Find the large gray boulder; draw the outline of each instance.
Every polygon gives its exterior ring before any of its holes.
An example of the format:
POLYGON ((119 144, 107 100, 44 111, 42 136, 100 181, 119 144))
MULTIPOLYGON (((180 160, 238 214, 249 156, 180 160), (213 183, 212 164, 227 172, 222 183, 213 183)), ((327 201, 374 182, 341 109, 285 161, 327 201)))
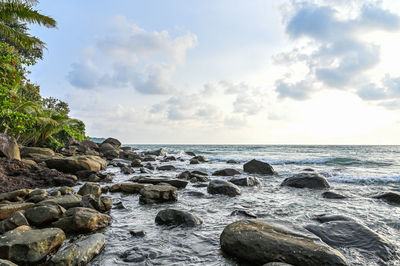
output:
POLYGON ((57 249, 64 241, 66 237, 63 231, 57 228, 45 228, 47 229, 35 230, 13 230, 6 233, 0 237, 0 258, 10 260, 19 264, 26 265, 32 265, 43 261, 47 255, 57 249))
POLYGON ((161 211, 156 215, 155 222, 160 225, 167 225, 171 226, 172 225, 179 226, 179 225, 187 227, 193 227, 202 224, 203 222, 201 219, 194 215, 190 213, 183 211, 172 209, 166 209, 161 211))
POLYGON ((103 250, 105 246, 105 237, 101 234, 97 233, 92 235, 84 237, 72 243, 67 245, 58 251, 50 260, 49 265, 55 266, 78 265, 85 265, 90 262, 93 258, 103 250))
POLYGON ((39 204, 43 205, 50 204, 56 204, 61 206, 66 209, 72 208, 75 207, 79 207, 81 203, 82 197, 79 195, 75 195, 69 194, 71 195, 66 195, 59 197, 51 199, 48 199, 40 202, 39 204))
POLYGON ((6 219, 7 218, 17 211, 24 210, 29 208, 35 205, 34 203, 13 203, 9 204, 0 204, 0 220, 6 219))
POLYGON ((216 171, 211 175, 216 176, 231 176, 238 175, 241 173, 235 169, 229 168, 225 169, 216 171))
POLYGON ((114 159, 119 157, 119 152, 120 154, 119 148, 117 148, 111 144, 109 143, 103 143, 102 145, 101 143, 99 150, 103 155, 105 157, 110 160, 114 159))
POLYGON ((323 223, 320 225, 307 225, 305 228, 319 237, 322 241, 335 248, 350 248, 363 251, 370 254, 373 254, 385 261, 389 261, 396 257, 399 259, 398 255, 396 254, 394 245, 391 243, 384 237, 374 232, 353 218, 340 215, 321 215, 315 219, 323 223))
POLYGON ((114 138, 108 137, 110 138, 108 138, 101 143, 101 145, 105 144, 109 144, 116 148, 117 149, 119 149, 121 146, 121 142, 118 140, 114 138))
POLYGON ((230 182, 238 186, 257 186, 261 185, 261 181, 256 177, 237 177, 229 180, 229 182, 230 182))
POLYGON ((12 137, 8 135, 1 133, 0 134, 0 157, 5 157, 7 158, 21 160, 20 151, 17 143, 15 139, 15 138, 12 137))
POLYGON ((40 226, 51 223, 52 222, 59 219, 63 214, 66 210, 62 207, 60 205, 52 204, 48 204, 42 205, 38 204, 30 208, 25 211, 25 215, 31 224, 38 226, 40 226))
POLYGON ((0 234, 1 234, 14 229, 20 226, 26 225, 30 225, 29 224, 26 218, 22 212, 23 211, 17 211, 7 218, 7 219, 0 221, 0 234))
POLYGON ((146 155, 162 156, 166 156, 166 154, 167 154, 165 149, 163 148, 160 149, 152 151, 147 151, 143 153, 146 155))
POLYGON ((111 198, 107 197, 101 197, 97 198, 92 195, 85 195, 82 199, 81 203, 81 207, 90 208, 94 209, 100 212, 105 212, 109 211, 112 207, 112 203, 111 198))
POLYGON ((75 156, 59 158, 55 158, 47 160, 46 164, 49 168, 53 168, 66 173, 75 173, 79 171, 86 170, 96 171, 96 172, 106 168, 107 164, 106 161, 98 156, 84 155, 79 156, 75 156))
POLYGON ((213 194, 220 194, 227 195, 231 197, 233 197, 241 194, 240 188, 232 183, 224 180, 211 180, 207 188, 208 193, 213 194))
POLYGON ((64 213, 62 217, 57 221, 52 224, 55 227, 62 228, 65 232, 80 233, 86 233, 98 230, 107 226, 110 224, 111 218, 109 215, 103 214, 94 209, 81 207, 76 207, 70 209, 64 213))
POLYGON ((142 204, 163 203, 166 202, 176 202, 178 198, 177 192, 177 188, 169 185, 150 185, 142 188, 140 191, 141 197, 140 195, 139 202, 142 204))
POLYGON ((102 193, 100 185, 95 183, 89 182, 87 182, 79 189, 78 194, 82 196, 88 195, 92 195, 96 197, 99 197, 101 194, 102 193))
POLYGON ((255 265, 260 265, 278 260, 289 264, 298 265, 320 266, 327 265, 347 265, 346 260, 340 252, 330 247, 319 241, 319 239, 306 232, 302 231, 288 223, 278 223, 276 222, 266 223, 256 220, 241 220, 228 225, 223 231, 220 237, 220 242, 221 248, 225 253, 242 261, 255 265))
POLYGON ((272 175, 276 172, 274 171, 273 167, 270 164, 253 159, 253 160, 250 161, 244 164, 243 168, 245 172, 253 174, 272 175))
POLYGON ((373 196, 373 198, 380 199, 384 201, 389 204, 393 205, 398 206, 400 205, 400 194, 393 192, 383 192, 383 193, 376 195, 373 196))
POLYGON ((39 147, 22 147, 20 151, 22 157, 26 158, 24 157, 30 158, 31 156, 31 154, 38 154, 48 156, 50 157, 55 155, 55 153, 52 149, 39 147))
POLYGON ((322 189, 326 189, 330 187, 328 180, 322 175, 320 174, 314 173, 310 172, 312 173, 302 173, 296 174, 290 177, 285 179, 281 184, 281 186, 286 186, 298 188, 322 189))

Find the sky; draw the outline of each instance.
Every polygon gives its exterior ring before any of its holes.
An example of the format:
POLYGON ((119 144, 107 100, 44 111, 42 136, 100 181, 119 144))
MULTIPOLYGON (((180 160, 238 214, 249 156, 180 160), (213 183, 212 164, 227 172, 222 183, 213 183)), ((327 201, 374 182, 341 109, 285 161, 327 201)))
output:
POLYGON ((306 1, 288 0, 164 0, 113 0, 42 0, 35 8, 57 20, 58 25, 56 30, 32 25, 30 33, 47 43, 44 59, 31 68, 30 80, 40 85, 43 97, 56 97, 69 103, 72 116, 85 122, 88 137, 115 137, 124 143, 141 144, 400 144, 400 0, 310 0, 306 1))

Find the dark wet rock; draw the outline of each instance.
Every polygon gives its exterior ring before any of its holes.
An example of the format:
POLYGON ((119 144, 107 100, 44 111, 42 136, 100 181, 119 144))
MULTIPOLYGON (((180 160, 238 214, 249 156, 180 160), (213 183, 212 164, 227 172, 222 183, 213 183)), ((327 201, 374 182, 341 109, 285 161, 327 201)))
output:
POLYGON ((239 164, 239 162, 234 160, 229 160, 225 163, 232 164, 239 164))
POLYGON ((238 215, 243 216, 249 218, 256 218, 258 217, 254 214, 245 210, 235 210, 229 215, 232 216, 240 216, 238 215))
POLYGON ((21 190, 9 191, 11 192, 1 193, 0 196, 0 201, 6 200, 11 201, 15 201, 18 199, 23 198, 31 193, 31 190, 27 189, 19 189, 21 190))
POLYGON ((192 158, 192 159, 196 160, 201 163, 204 163, 209 161, 208 158, 207 158, 204 156, 196 156, 192 158))
POLYGON ((156 161, 156 158, 155 158, 151 156, 145 156, 147 157, 143 158, 143 162, 147 162, 156 161))
POLYGON ((92 175, 97 173, 97 171, 87 170, 83 170, 75 172, 75 174, 79 179, 83 179, 83 180, 87 179, 92 175))
POLYGON ((200 175, 191 174, 191 176, 189 180, 191 183, 204 182, 209 182, 210 180, 211 179, 206 176, 200 175))
POLYGON ((380 199, 390 204, 395 205, 400 205, 400 194, 393 192, 385 192, 378 195, 373 196, 373 198, 380 199))
POLYGON ((123 146, 122 148, 121 146, 121 150, 126 151, 132 151, 133 150, 132 147, 127 146, 123 146))
POLYGON ((20 226, 26 225, 30 225, 29 224, 26 218, 22 212, 23 211, 16 211, 18 212, 14 212, 11 216, 10 215, 7 219, 0 221, 0 234, 1 234, 14 229, 20 226))
POLYGON ((83 198, 79 195, 65 195, 57 198, 49 199, 48 199, 39 203, 39 204, 43 205, 48 204, 56 204, 61 206, 66 209, 72 208, 75 207, 79 207, 82 199, 83 198))
POLYGON ((177 192, 177 188, 169 185, 149 185, 151 186, 146 186, 139 191, 141 195, 138 201, 142 204, 160 203, 167 202, 176 202, 178 198, 177 192))
POLYGON ((192 159, 194 158, 190 159, 190 164, 200 164, 200 162, 196 159, 192 159))
POLYGON ((306 168, 301 171, 310 172, 314 172, 315 170, 311 168, 306 168))
POLYGON ((187 151, 185 151, 186 155, 187 155, 195 157, 197 155, 193 152, 187 151))
MULTIPOLYGON (((328 215, 326 215, 322 225, 307 225, 305 228, 319 237, 322 241, 335 248, 352 248, 374 254, 385 261, 389 261, 395 257, 395 247, 384 237, 374 232, 364 225, 353 219, 343 216, 336 215, 332 217, 328 215)), ((320 216, 324 218, 324 215, 320 216)))
POLYGON ((123 166, 122 168, 121 166, 121 172, 126 175, 129 175, 134 173, 135 172, 133 168, 127 166, 123 166))
POLYGON ((238 186, 257 186, 261 185, 261 181, 256 177, 237 177, 229 180, 232 183, 238 186))
POLYGON ((103 214, 94 209, 81 207, 76 207, 70 209, 66 211, 60 219, 52 224, 55 227, 62 228, 65 232, 82 233, 92 232, 105 227, 110 224, 111 218, 109 215, 103 214))
POLYGON ((90 208, 94 209, 100 212, 105 212, 109 211, 112 207, 112 205, 111 198, 107 197, 102 197, 98 198, 93 196, 94 195, 85 195, 82 199, 81 203, 81 207, 90 208))
POLYGON ((114 148, 119 149, 121 146, 121 142, 118 140, 114 138, 108 138, 102 142, 101 145, 105 144, 109 144, 113 146, 114 148))
POLYGON ((54 198, 55 197, 60 197, 62 195, 60 191, 52 191, 48 194, 50 194, 50 196, 54 198))
POLYGON ((204 187, 208 187, 208 184, 206 183, 201 183, 197 184, 194 184, 193 187, 199 188, 204 187))
POLYGON ((216 171, 211 175, 215 176, 232 176, 240 174, 240 172, 234 169, 229 168, 225 169, 216 171))
POLYGON ((347 197, 337 193, 329 191, 325 192, 324 192, 321 194, 323 198, 332 199, 343 199, 347 198, 347 197))
POLYGON ((117 192, 121 191, 121 192, 133 194, 141 192, 139 191, 146 186, 145 184, 131 183, 122 183, 120 184, 116 184, 112 186, 111 185, 110 191, 113 192, 117 192))
POLYGON ((160 149, 152 151, 147 151, 143 153, 146 155, 161 156, 166 156, 166 154, 167 154, 165 149, 163 148, 160 149))
POLYGON ((203 222, 201 219, 194 215, 188 212, 172 209, 166 209, 159 212, 158 213, 155 219, 155 222, 160 225, 169 225, 169 226, 173 225, 177 226, 181 225, 187 227, 193 227, 202 224, 203 222))
POLYGON ((101 194, 102 193, 100 185, 91 182, 87 182, 79 189, 78 194, 82 196, 88 195, 92 195, 96 197, 99 197, 101 194))
POLYGON ((165 162, 172 161, 176 161, 176 157, 172 156, 168 156, 164 157, 163 161, 165 162))
POLYGON ((185 171, 181 173, 177 176, 178 179, 182 179, 189 180, 191 176, 191 173, 189 171, 185 171))
POLYGON ((202 192, 196 191, 188 191, 184 194, 190 195, 188 196, 199 197, 203 197, 206 195, 202 192))
POLYGON ((55 155, 55 152, 51 149, 47 148, 35 147, 23 147, 20 149, 21 157, 26 158, 34 158, 36 154, 43 155, 44 155, 50 158, 51 157, 55 155))
POLYGON ((14 137, 1 133, 0 134, 0 157, 5 157, 11 159, 21 160, 20 151, 17 143, 14 137))
POLYGON ((319 215, 316 215, 312 217, 312 220, 319 221, 317 222, 324 223, 334 221, 356 221, 355 219, 344 215, 330 215, 323 214, 319 215))
POLYGON ((150 170, 155 170, 155 168, 151 163, 147 163, 144 167, 150 170))
POLYGON ((19 264, 31 265, 43 261, 47 255, 58 248, 64 241, 66 237, 63 231, 57 228, 45 228, 47 229, 33 230, 13 230, 6 233, 0 237, 0 258, 10 260, 19 264))
POLYGON ((140 173, 145 174, 152 174, 152 171, 143 167, 140 168, 140 173))
POLYGON ((27 196, 26 202, 32 202, 36 203, 45 200, 48 196, 48 192, 46 190, 42 189, 38 189, 33 191, 27 196))
POLYGON ((141 156, 135 152, 133 151, 121 151, 119 154, 119 158, 129 160, 129 161, 140 160, 141 158, 141 156))
POLYGON ((150 248, 144 247, 134 247, 129 250, 125 251, 124 253, 120 255, 120 258, 122 258, 124 262, 134 263, 138 265, 140 265, 137 263, 146 262, 142 264, 144 265, 152 265, 151 260, 157 258, 158 254, 150 248))
POLYGON ((70 194, 75 192, 73 188, 72 190, 72 188, 67 186, 64 186, 58 189, 60 190, 57 191, 60 191, 61 195, 65 195, 70 194))
POLYGON ((18 266, 18 265, 8 260, 6 260, 0 259, 0 266, 18 266))
POLYGON ((68 185, 66 186, 71 186, 75 185, 76 181, 76 177, 62 173, 54 169, 50 169, 39 165, 33 165, 29 164, 13 159, 0 158, 0 193, 12 191, 20 189, 31 188, 39 188, 59 186, 68 185))
POLYGON ((161 183, 165 183, 173 186, 179 189, 180 188, 185 188, 189 182, 175 179, 156 179, 144 178, 134 179, 135 182, 143 184, 151 184, 156 185, 161 183))
POLYGON ((118 202, 113 204, 114 207, 112 208, 117 209, 126 209, 122 202, 118 202))
POLYGON ((92 235, 84 237, 70 244, 68 244, 58 251, 50 260, 49 265, 59 266, 64 265, 85 265, 88 263, 97 255, 104 249, 106 243, 104 235, 97 233, 92 235))
POLYGON ((138 231, 130 230, 129 232, 132 236, 137 237, 143 237, 147 234, 146 233, 145 231, 138 231))
POLYGON ((59 205, 53 204, 48 204, 42 205, 38 204, 30 208, 25 211, 25 216, 31 224, 38 226, 42 226, 46 224, 48 224, 59 219, 66 211, 64 208, 59 205))
POLYGON ((209 175, 205 172, 199 171, 200 170, 195 170, 190 172, 193 176, 193 174, 196 175, 200 175, 207 176, 209 175))
POLYGON ((207 188, 208 193, 213 194, 220 194, 227 195, 231 197, 233 197, 241 194, 240 188, 233 184, 233 183, 223 180, 211 180, 207 188))
POLYGON ((0 220, 6 219, 14 213, 18 211, 27 209, 35 205, 33 204, 35 203, 13 203, 9 204, 0 204, 0 220))
POLYGON ((161 166, 157 168, 158 170, 167 171, 171 171, 176 170, 175 166, 171 165, 163 165, 165 166, 161 166))
POLYGON ((78 156, 74 156, 61 158, 51 159, 46 161, 46 165, 50 168, 53 168, 66 173, 75 173, 79 171, 84 170, 99 171, 106 168, 106 161, 103 159, 97 156, 83 155, 78 156))
POLYGON ((322 189, 326 189, 330 187, 328 181, 325 177, 320 174, 314 173, 298 173, 300 174, 296 174, 291 177, 287 178, 282 182, 281 186, 286 186, 298 188, 322 189))
POLYGON ((142 166, 142 161, 139 159, 134 159, 131 164, 132 167, 142 167, 143 165, 142 166))
POLYGON ((227 254, 240 260, 256 265, 261 265, 273 261, 279 261, 295 265, 347 265, 346 260, 340 252, 324 244, 307 232, 296 228, 288 223, 278 223, 276 222, 266 223, 256 220, 241 220, 228 225, 223 231, 220 238, 221 249, 227 254))
POLYGON ((243 168, 244 170, 244 172, 255 174, 269 175, 273 175, 275 172, 273 168, 270 164, 253 159, 253 160, 250 161, 244 164, 243 168))

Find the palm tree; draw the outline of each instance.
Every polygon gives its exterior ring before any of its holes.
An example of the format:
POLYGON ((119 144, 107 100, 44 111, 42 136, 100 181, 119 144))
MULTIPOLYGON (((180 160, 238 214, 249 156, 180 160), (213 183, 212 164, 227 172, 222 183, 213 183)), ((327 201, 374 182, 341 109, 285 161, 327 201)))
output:
POLYGON ((0 37, 8 42, 21 49, 41 49, 45 48, 45 43, 33 36, 31 36, 25 32, 17 29, 19 28, 11 26, 16 24, 14 23, 25 23, 36 24, 50 28, 56 27, 56 22, 53 18, 41 14, 32 8, 32 4, 35 3, 31 1, 15 0, 0 0, 0 37))

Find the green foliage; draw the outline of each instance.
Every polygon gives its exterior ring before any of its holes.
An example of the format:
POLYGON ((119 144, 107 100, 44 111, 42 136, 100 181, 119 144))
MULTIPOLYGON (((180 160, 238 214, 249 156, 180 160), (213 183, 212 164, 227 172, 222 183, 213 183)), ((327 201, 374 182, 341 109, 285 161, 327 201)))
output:
POLYGON ((73 139, 81 141, 85 139, 85 126, 83 122, 69 117, 69 109, 68 104, 60 100, 53 98, 42 98, 40 95, 40 90, 39 86, 32 84, 26 77, 27 71, 25 66, 31 65, 33 61, 23 57, 12 47, 5 43, 0 42, 0 132, 7 133, 15 137, 21 144, 45 146, 58 149, 66 145, 73 139))

